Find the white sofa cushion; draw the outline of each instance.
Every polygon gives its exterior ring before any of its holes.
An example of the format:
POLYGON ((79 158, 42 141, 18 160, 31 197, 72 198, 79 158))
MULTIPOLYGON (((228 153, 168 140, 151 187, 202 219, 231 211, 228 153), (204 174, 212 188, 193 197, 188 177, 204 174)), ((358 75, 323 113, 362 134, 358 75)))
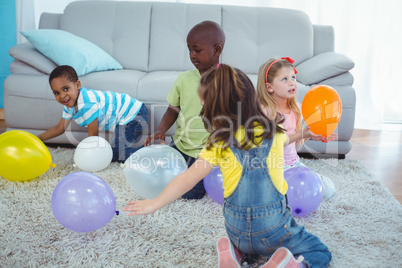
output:
POLYGON ((267 9, 233 6, 223 6, 222 26, 226 36, 226 44, 222 54, 222 62, 235 66, 248 74, 257 74, 260 65, 270 58, 286 56, 293 58, 296 64, 300 63, 313 56, 313 28, 308 16, 303 12, 295 10, 274 8, 267 9), (283 19, 284 16, 291 18, 287 20, 283 19), (277 25, 279 20, 281 25, 277 25), (281 42, 281 46, 277 45, 281 42), (237 57, 232 56, 237 54, 237 57))
POLYGON ((121 63, 124 68, 143 71, 147 71, 148 67, 148 59, 150 22, 152 2, 137 3, 133 5, 129 2, 106 2, 100 1, 94 9, 93 2, 85 2, 78 1, 69 4, 66 8, 60 20, 60 29, 67 31, 84 38, 96 44, 121 63))
POLYGON ((221 6, 217 5, 188 5, 181 3, 174 4, 170 3, 159 3, 155 2, 152 8, 151 34, 149 71, 186 71, 184 70, 195 69, 190 60, 187 45, 187 35, 193 26, 204 20, 211 20, 221 25, 221 6))

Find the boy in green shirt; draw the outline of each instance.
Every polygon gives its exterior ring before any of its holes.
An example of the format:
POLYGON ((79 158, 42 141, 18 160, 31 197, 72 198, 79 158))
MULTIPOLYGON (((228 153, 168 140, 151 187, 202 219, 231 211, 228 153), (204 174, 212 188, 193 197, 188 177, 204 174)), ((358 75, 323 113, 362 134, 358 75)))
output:
MULTIPOLYGON (((164 143, 166 131, 176 122, 176 130, 171 146, 181 152, 189 167, 194 163, 204 145, 209 134, 205 129, 202 121, 199 116, 202 106, 198 94, 198 89, 201 76, 204 72, 215 66, 219 63, 219 57, 223 49, 225 41, 225 36, 223 31, 219 24, 211 21, 204 21, 192 27, 187 36, 187 44, 189 51, 190 60, 197 69, 181 73, 175 81, 167 97, 169 106, 165 113, 157 130, 145 140, 144 145, 147 146, 159 139, 164 143)), ((188 199, 199 199, 204 196, 205 192, 202 179, 194 188, 181 197, 188 199)))

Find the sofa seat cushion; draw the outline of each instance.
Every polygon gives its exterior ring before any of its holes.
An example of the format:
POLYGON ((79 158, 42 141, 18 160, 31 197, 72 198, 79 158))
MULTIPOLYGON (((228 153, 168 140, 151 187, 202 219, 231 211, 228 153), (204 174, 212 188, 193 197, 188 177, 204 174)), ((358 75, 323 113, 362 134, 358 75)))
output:
MULTIPOLYGON (((137 99, 138 91, 138 84, 145 74, 143 71, 124 69, 122 70, 107 71, 101 72, 97 72, 91 73, 79 78, 83 87, 104 91, 113 91, 121 93, 125 93, 137 99)), ((141 99, 138 100, 142 101, 141 99)))
POLYGON ((182 72, 172 71, 157 71, 151 72, 146 74, 139 82, 138 89, 138 99, 150 103, 167 103, 166 98, 174 82, 178 76, 182 72))

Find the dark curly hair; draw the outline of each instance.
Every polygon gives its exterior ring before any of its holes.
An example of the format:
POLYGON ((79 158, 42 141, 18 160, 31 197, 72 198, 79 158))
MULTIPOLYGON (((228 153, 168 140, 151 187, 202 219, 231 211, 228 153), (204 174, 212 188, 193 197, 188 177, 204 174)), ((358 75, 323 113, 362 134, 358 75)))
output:
POLYGON ((52 80, 59 77, 66 77, 69 81, 73 82, 77 82, 78 80, 78 76, 74 68, 68 65, 63 65, 56 67, 51 73, 49 77, 49 82, 50 84, 52 80))

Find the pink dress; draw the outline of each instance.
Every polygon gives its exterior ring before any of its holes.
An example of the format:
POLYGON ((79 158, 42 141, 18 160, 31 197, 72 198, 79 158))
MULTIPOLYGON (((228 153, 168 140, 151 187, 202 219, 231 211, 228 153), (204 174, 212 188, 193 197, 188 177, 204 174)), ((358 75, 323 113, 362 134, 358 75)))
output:
MULTIPOLYGON (((287 166, 293 166, 297 164, 299 160, 299 157, 297 153, 296 146, 296 142, 294 142, 284 147, 284 160, 285 158, 284 165, 287 166)), ((291 111, 290 114, 286 114, 280 113, 285 116, 285 120, 282 124, 283 128, 285 129, 288 136, 296 134, 297 116, 296 112, 291 111)))

